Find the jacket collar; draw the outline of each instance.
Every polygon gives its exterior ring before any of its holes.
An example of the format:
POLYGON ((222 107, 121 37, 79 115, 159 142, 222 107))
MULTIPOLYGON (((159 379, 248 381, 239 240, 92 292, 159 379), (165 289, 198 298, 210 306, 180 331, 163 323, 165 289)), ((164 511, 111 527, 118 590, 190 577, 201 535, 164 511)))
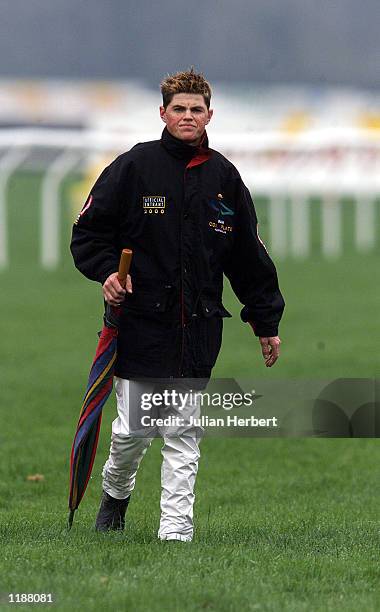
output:
POLYGON ((179 159, 190 161, 192 158, 208 151, 208 139, 206 131, 204 132, 201 143, 198 147, 192 146, 187 144, 170 134, 166 126, 162 133, 161 142, 165 149, 173 156, 179 159))

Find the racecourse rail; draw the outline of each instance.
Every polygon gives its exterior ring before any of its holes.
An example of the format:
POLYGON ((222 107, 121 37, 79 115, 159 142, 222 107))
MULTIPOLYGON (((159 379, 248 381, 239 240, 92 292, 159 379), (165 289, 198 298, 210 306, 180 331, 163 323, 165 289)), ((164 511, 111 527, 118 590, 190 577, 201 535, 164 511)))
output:
MULTIPOLYGON (((351 128, 327 128, 296 133, 278 132, 267 132, 228 134, 209 133, 212 146, 228 157, 237 167, 254 197, 268 198, 268 226, 271 253, 279 259, 287 256, 306 257, 310 252, 311 244, 310 213, 314 198, 321 199, 321 231, 322 253, 327 257, 336 257, 342 253, 342 207, 346 198, 355 200, 355 244, 358 251, 370 251, 375 247, 377 236, 376 225, 378 200, 380 195, 380 132, 351 128)), ((27 168, 44 172, 41 187, 40 223, 41 227, 40 262, 44 269, 54 269, 60 264, 60 220, 61 186, 66 177, 73 171, 88 174, 88 167, 93 156, 109 158, 129 149, 137 142, 156 139, 157 135, 142 133, 131 133, 120 135, 98 131, 34 128, 0 129, 0 269, 9 265, 7 208, 9 179, 17 172, 27 168)))

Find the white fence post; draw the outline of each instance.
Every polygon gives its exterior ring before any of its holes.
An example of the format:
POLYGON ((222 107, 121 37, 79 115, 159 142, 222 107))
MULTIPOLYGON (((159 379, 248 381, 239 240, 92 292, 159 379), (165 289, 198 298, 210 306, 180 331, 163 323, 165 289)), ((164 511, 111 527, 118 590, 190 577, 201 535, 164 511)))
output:
POLYGON ((278 194, 272 194, 269 198, 269 221, 270 243, 270 253, 279 258, 286 256, 287 252, 287 198, 283 196, 279 196, 278 194))
POLYGON ((322 200, 322 250, 325 255, 329 257, 334 257, 340 255, 342 246, 341 241, 341 221, 340 198, 334 195, 326 195, 322 200))
POLYGON ((360 251, 369 251, 374 247, 376 240, 375 211, 375 201, 373 197, 361 197, 358 195, 355 202, 356 206, 355 231, 355 239, 356 245, 360 251))
POLYGON ((44 269, 53 269, 59 264, 60 250, 60 187, 63 180, 70 170, 72 170, 79 161, 81 156, 77 151, 65 150, 62 154, 57 157, 49 167, 42 183, 41 222, 41 263, 44 269))
POLYGON ((9 180, 14 172, 22 163, 26 158, 30 150, 29 148, 22 148, 20 149, 13 149, 11 150, 1 157, 0 162, 0 269, 3 269, 7 267, 9 262, 8 245, 8 225, 7 202, 7 192, 9 180))
POLYGON ((291 199, 291 253, 296 257, 304 257, 308 255, 310 250, 310 199, 306 196, 297 196, 293 195, 291 199))

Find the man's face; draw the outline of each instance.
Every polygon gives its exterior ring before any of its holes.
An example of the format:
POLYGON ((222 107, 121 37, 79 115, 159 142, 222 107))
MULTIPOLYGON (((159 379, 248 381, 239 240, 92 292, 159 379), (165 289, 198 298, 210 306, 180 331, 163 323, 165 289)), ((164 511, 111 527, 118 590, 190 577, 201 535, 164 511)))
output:
POLYGON ((166 108, 160 106, 160 116, 165 123, 170 134, 190 145, 198 145, 204 132, 206 126, 212 118, 213 111, 207 109, 203 96, 199 94, 190 94, 180 93, 174 95, 170 103, 166 108))

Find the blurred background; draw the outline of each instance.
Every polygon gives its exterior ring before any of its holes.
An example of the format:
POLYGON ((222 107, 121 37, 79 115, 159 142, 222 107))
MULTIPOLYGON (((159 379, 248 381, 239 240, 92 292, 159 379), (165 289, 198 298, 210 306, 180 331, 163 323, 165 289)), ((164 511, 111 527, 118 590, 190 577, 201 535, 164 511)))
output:
POLYGON ((252 193, 259 219, 261 236, 276 264, 287 307, 280 327, 282 356, 272 369, 265 368, 257 339, 239 317, 240 305, 226 282, 224 304, 235 316, 225 321, 223 347, 213 375, 250 380, 260 395, 261 382, 301 379, 330 381, 337 378, 375 378, 379 371, 379 339, 380 53, 379 0, 215 0, 186 2, 182 0, 0 0, 0 454, 0 502, 1 536, 4 540, 0 590, 22 593, 54 592, 73 609, 168 609, 168 593, 177 598, 177 609, 287 609, 362 609, 378 609, 378 575, 372 563, 378 558, 378 447, 377 440, 204 439, 196 505, 198 536, 193 549, 161 549, 155 542, 159 503, 160 444, 154 444, 144 461, 128 516, 127 551, 122 538, 100 541, 91 531, 101 489, 101 469, 109 450, 110 422, 115 416, 114 401, 107 404, 92 479, 70 538, 65 529, 70 449, 103 314, 101 286, 86 280, 74 267, 69 251, 72 224, 98 174, 111 159, 137 142, 160 137, 163 126, 158 115, 160 81, 167 73, 195 66, 212 82, 214 115, 208 131, 210 145, 234 161, 252 193))
MULTIPOLYGON (((215 115, 209 130, 212 146, 226 154, 238 167, 254 195, 259 207, 263 198, 267 201, 260 220, 272 254, 278 258, 308 256, 315 248, 327 256, 341 256, 349 244, 359 252, 369 252, 377 246, 377 209, 375 201, 380 189, 380 99, 377 67, 380 57, 380 45, 377 33, 378 2, 369 0, 359 6, 352 0, 340 0, 317 3, 302 0, 214 2, 192 7, 187 3, 165 1, 156 6, 145 0, 138 3, 114 0, 106 5, 95 0, 76 1, 2 0, 0 34, 0 268, 11 265, 12 238, 8 218, 11 185, 20 174, 39 174, 39 220, 30 239, 32 251, 38 247, 40 266, 52 270, 60 264, 68 248, 61 248, 61 216, 73 219, 95 177, 107 161, 139 141, 158 137, 162 128, 157 109, 160 103, 159 82, 166 73, 193 66, 203 71, 213 84, 215 115), (346 200, 353 200, 351 236, 344 224, 346 200), (68 179, 73 181, 71 193, 62 210, 61 190, 68 179)), ((29 191, 27 207, 35 199, 29 191)))

